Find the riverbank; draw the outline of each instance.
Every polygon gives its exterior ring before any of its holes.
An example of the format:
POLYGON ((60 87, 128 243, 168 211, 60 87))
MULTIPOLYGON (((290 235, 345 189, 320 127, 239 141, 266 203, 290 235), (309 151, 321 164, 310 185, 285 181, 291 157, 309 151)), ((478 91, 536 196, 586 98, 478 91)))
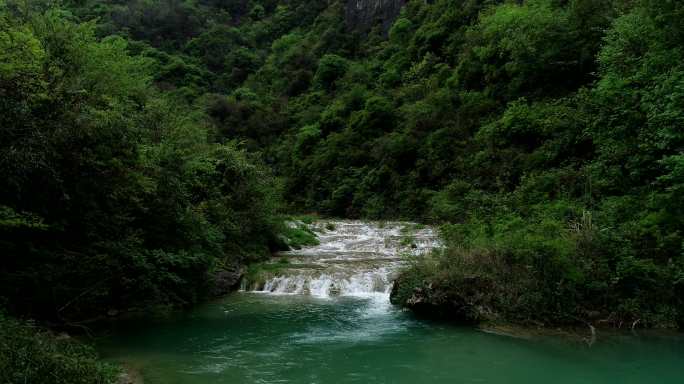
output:
MULTIPOLYGON (((296 221, 289 227, 316 239, 277 255, 269 261, 245 267, 225 268, 211 280, 221 288, 214 291, 215 299, 185 311, 175 311, 171 306, 161 310, 163 316, 151 316, 140 310, 110 312, 105 333, 124 338, 122 344, 108 336, 97 342, 109 366, 118 366, 117 374, 106 383, 129 384, 162 383, 171 378, 184 377, 187 383, 216 383, 213 371, 227 374, 228 367, 237 370, 228 374, 236 380, 245 380, 263 373, 246 373, 238 366, 207 366, 207 362, 186 356, 187 349, 208 348, 207 359, 235 361, 257 370, 258 361, 243 355, 273 353, 262 349, 263 333, 285 340, 302 340, 303 346, 299 353, 307 355, 309 343, 322 343, 326 349, 344 343, 351 350, 367 343, 367 352, 384 350, 375 343, 398 343, 407 348, 400 357, 408 365, 415 364, 416 371, 409 371, 409 376, 418 379, 418 372, 432 363, 424 361, 414 362, 409 355, 409 346, 424 337, 433 338, 433 332, 460 342, 459 337, 467 337, 475 343, 492 343, 509 348, 508 339, 526 343, 531 348, 552 344, 566 353, 588 347, 602 349, 617 340, 642 338, 637 334, 643 326, 653 327, 648 322, 623 323, 623 333, 616 324, 601 322, 600 313, 593 314, 596 320, 586 321, 576 318, 562 323, 544 322, 532 317, 509 318, 509 307, 494 306, 509 302, 495 300, 512 295, 509 287, 515 287, 518 294, 526 281, 515 280, 513 275, 495 281, 492 274, 473 274, 474 266, 481 267, 484 260, 492 268, 501 266, 500 260, 489 254, 479 254, 480 258, 471 265, 456 257, 429 226, 403 222, 367 222, 348 220, 317 220, 305 218, 296 221), (285 323, 289 319, 300 319, 299 327, 289 328, 285 323), (243 279, 243 292, 232 293, 243 279), (241 337, 229 337, 225 332, 240 332, 241 337), (496 339, 472 336, 479 333, 488 335, 496 339), (423 318, 441 318, 441 322, 427 321, 423 318), (181 332, 187 339, 175 337, 174 332, 181 332), (266 331, 265 327, 278 327, 275 332, 266 331), (246 319, 254 323, 254 327, 243 324, 246 319), (140 343, 137 339, 146 340, 152 347, 140 343), (446 260, 452 263, 447 267, 439 263, 446 260), (401 308, 410 308, 414 316, 401 308), (460 269, 453 268, 458 259, 460 269), (518 282, 511 286, 504 285, 513 281, 518 282)), ((673 343, 679 340, 675 334, 668 334, 661 339, 673 343)), ((273 374, 282 374, 279 364, 269 367, 273 374)), ((435 342, 439 348, 452 354, 451 347, 435 342)), ((344 372, 362 374, 346 366, 344 372)), ((296 379, 301 372, 285 373, 296 379)), ((392 377, 397 382, 406 382, 403 377, 392 377)), ((277 360, 284 365, 293 363, 289 360, 277 360)), ((283 348, 284 340, 272 348, 283 348)), ((278 353, 290 353, 289 347, 278 353)), ((442 382, 436 375, 433 382, 442 382)), ((201 356, 205 349, 197 349, 201 356)), ((449 373, 455 379, 461 376, 449 373)))
MULTIPOLYGON (((116 365, 104 362, 99 359, 95 349, 63 333, 57 334, 32 322, 15 320, 0 313, 0 383, 50 383, 54 382, 74 384, 105 384, 116 383, 120 374, 120 370, 116 365), (50 381, 55 377, 59 381, 50 381)), ((139 384, 140 382, 133 381, 129 384, 139 384)))
POLYGON ((445 249, 421 259, 414 260, 403 269, 395 281, 390 298, 393 304, 409 309, 420 317, 444 319, 459 324, 475 326, 504 325, 539 330, 565 330, 584 329, 593 334, 596 329, 620 329, 624 330, 647 329, 682 329, 684 312, 680 299, 675 293, 678 288, 677 283, 664 281, 658 284, 672 284, 670 290, 660 290, 663 295, 653 295, 653 286, 643 287, 634 291, 619 290, 624 283, 616 278, 610 281, 592 280, 569 281, 568 276, 540 273, 538 264, 507 258, 505 250, 490 248, 466 249, 448 244, 445 249))
POLYGON ((408 384, 417 382, 435 384, 458 382, 518 383, 543 384, 550 382, 569 384, 580 382, 604 383, 613 382, 657 382, 661 384, 678 384, 683 361, 681 338, 652 336, 648 333, 636 336, 629 331, 610 335, 599 333, 597 342, 590 348, 585 344, 554 336, 514 337, 503 330, 486 330, 418 319, 409 312, 390 304, 380 295, 319 297, 307 295, 256 292, 238 292, 164 319, 141 319, 121 323, 100 341, 98 348, 107 361, 129 364, 137 368, 147 384, 178 383, 182 384, 267 383, 281 382, 288 383, 314 382, 351 384, 378 383, 408 384))

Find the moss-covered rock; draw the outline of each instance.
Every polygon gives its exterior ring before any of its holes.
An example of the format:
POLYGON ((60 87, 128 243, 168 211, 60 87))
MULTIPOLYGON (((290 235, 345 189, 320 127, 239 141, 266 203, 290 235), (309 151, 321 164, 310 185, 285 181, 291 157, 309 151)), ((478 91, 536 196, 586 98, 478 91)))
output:
POLYGON ((408 272, 404 272, 395 280, 390 299, 393 304, 402 306, 411 310, 418 316, 431 318, 446 319, 462 324, 475 324, 491 319, 491 311, 487 310, 485 295, 491 290, 491 282, 484 278, 478 277, 466 277, 456 282, 448 282, 434 281, 427 279, 419 279, 408 272))

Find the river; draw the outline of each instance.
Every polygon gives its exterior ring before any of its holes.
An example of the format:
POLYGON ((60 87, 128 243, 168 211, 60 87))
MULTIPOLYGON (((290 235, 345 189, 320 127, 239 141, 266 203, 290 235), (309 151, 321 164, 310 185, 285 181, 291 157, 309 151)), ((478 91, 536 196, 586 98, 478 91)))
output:
POLYGON ((262 281, 246 283, 242 291, 187 312, 161 318, 119 322, 97 346, 106 359, 121 363, 140 374, 148 384, 263 383, 490 383, 494 384, 565 383, 571 384, 636 383, 684 383, 684 339, 676 335, 636 334, 626 333, 602 337, 592 346, 555 338, 529 340, 491 334, 471 328, 418 320, 388 302, 393 275, 409 254, 418 257, 441 244, 431 228, 405 223, 373 223, 346 221, 313 224, 319 234, 320 245, 282 254, 274 263, 287 262, 287 267, 262 281))

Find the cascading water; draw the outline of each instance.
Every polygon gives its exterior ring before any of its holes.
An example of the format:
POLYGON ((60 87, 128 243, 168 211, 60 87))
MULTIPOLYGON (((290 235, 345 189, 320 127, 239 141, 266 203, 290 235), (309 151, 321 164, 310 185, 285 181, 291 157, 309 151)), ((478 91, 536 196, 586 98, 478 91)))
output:
POLYGON ((319 297, 342 296, 375 296, 388 297, 390 292, 394 275, 408 255, 419 256, 440 245, 437 235, 432 228, 411 223, 397 222, 378 223, 354 221, 322 221, 309 225, 310 229, 316 233, 320 242, 320 245, 280 253, 272 263, 277 264, 281 260, 287 260, 287 265, 262 282, 246 282, 243 290, 282 294, 305 294, 319 297))
POLYGON ((364 223, 351 221, 318 222, 311 226, 319 235, 320 245, 278 255, 269 265, 251 270, 248 277, 253 279, 258 271, 267 272, 247 289, 269 294, 239 293, 166 318, 119 320, 115 329, 99 340, 101 354, 110 361, 121 363, 144 378, 145 384, 314 383, 358 384, 363 383, 430 384, 453 383, 552 383, 563 384, 590 383, 643 383, 682 384, 681 368, 684 363, 684 339, 677 337, 650 339, 629 334, 603 340, 589 349, 570 343, 535 341, 500 336, 471 329, 419 321, 408 313, 390 304, 388 296, 393 275, 404 261, 402 254, 420 255, 440 244, 432 230, 408 223, 364 223))

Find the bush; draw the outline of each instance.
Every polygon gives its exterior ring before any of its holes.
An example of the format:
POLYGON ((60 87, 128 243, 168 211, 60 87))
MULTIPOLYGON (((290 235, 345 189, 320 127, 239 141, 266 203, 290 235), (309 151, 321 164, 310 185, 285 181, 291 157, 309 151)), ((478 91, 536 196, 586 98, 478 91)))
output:
POLYGON ((476 313, 469 315, 483 321, 503 321, 531 325, 556 324, 577 325, 592 323, 618 327, 629 326, 635 322, 648 327, 672 327, 681 317, 681 301, 677 295, 679 265, 658 265, 652 260, 621 256, 625 242, 611 234, 607 234, 589 212, 578 211, 576 206, 558 203, 555 207, 540 208, 529 217, 513 213, 496 215, 486 220, 471 218, 460 224, 443 225, 441 231, 447 248, 420 260, 413 261, 399 277, 393 302, 403 304, 416 302, 415 291, 425 296, 418 301, 438 300, 455 303, 464 302, 476 309, 476 313))
POLYGON ((300 249, 304 246, 311 246, 318 245, 319 241, 315 233, 305 224, 289 223, 283 233, 287 246, 292 249, 300 249))
POLYGON ((343 77, 348 68, 348 64, 347 60, 337 55, 331 54, 327 54, 320 59, 317 70, 314 77, 314 81, 323 87, 328 90, 333 90, 335 85, 335 81, 343 77))
POLYGON ((29 322, 21 322, 6 317, 0 313, 0 382, 8 384, 101 384, 114 383, 119 372, 116 367, 98 361, 97 356, 93 349, 66 336, 57 336, 29 322))

